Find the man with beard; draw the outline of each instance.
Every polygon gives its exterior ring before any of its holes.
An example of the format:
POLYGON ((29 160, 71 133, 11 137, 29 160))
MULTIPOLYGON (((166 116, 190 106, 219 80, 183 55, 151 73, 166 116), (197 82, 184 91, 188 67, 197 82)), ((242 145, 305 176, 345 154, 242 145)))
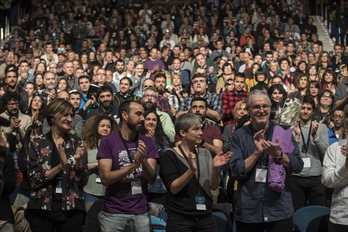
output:
POLYGON ((56 76, 54 73, 50 72, 46 72, 44 76, 44 81, 45 89, 40 92, 39 94, 43 96, 44 100, 44 104, 47 106, 50 102, 52 100, 55 98, 56 94, 55 86, 56 76))
POLYGON ((235 106, 238 102, 242 100, 246 100, 246 99, 249 94, 249 92, 244 91, 245 83, 245 77, 243 73, 237 73, 235 77, 234 83, 234 87, 233 91, 224 93, 221 100, 222 102, 222 112, 223 116, 222 118, 224 125, 231 124, 233 121, 233 113, 232 115, 235 106))
MULTIPOLYGON (((14 92, 18 93, 20 99, 19 102, 19 108, 21 111, 22 112, 27 112, 28 106, 28 93, 18 86, 18 74, 16 69, 14 68, 9 68, 6 72, 4 81, 7 86, 7 91, 14 92)), ((2 93, 3 95, 4 93, 4 92, 2 93)), ((2 106, 5 107, 5 105, 2 106)))
POLYGON ((118 120, 118 113, 119 113, 118 109, 119 105, 117 103, 114 99, 112 89, 108 86, 101 86, 96 93, 96 98, 97 100, 100 104, 100 106, 93 110, 88 113, 86 119, 87 120, 92 116, 99 113, 104 113, 109 116, 116 120, 118 120))
POLYGON ((104 138, 99 145, 97 157, 101 181, 103 185, 107 186, 104 201, 104 208, 100 215, 100 225, 102 231, 123 231, 128 227, 132 227, 134 232, 150 232, 150 223, 148 211, 148 184, 153 184, 156 179, 156 159, 159 158, 153 139, 139 133, 144 127, 144 107, 140 104, 134 101, 124 101, 119 108, 119 116, 121 120, 121 126, 120 131, 112 134, 104 138))
POLYGON ((158 108, 162 111, 167 113, 172 117, 175 113, 176 112, 175 107, 177 108, 179 106, 179 102, 178 98, 174 95, 167 92, 166 91, 166 77, 164 73, 157 73, 155 77, 154 82, 155 88, 159 96, 159 100, 157 104, 158 108))
MULTIPOLYGON (((12 153, 14 164, 16 178, 17 182, 17 187, 20 183, 21 178, 22 180, 22 175, 19 170, 18 157, 20 149, 20 144, 24 142, 24 138, 26 130, 32 123, 30 116, 21 113, 19 109, 20 96, 15 92, 7 91, 3 96, 1 100, 4 107, 5 107, 5 111, 0 116, 7 119, 11 122, 10 126, 6 127, 5 126, 1 127, 2 131, 6 134, 9 139, 9 143, 13 146, 12 153)), ((11 195, 10 198, 13 204, 19 189, 18 187, 11 195)), ((0 201, 2 205, 4 203, 0 201)), ((6 179, 8 178, 6 175, 6 179)))
POLYGON ((119 85, 121 79, 126 76, 129 77, 132 75, 126 73, 125 70, 125 64, 124 60, 120 59, 119 58, 116 62, 116 71, 113 75, 113 81, 117 84, 119 85))
POLYGON ((188 113, 189 111, 192 99, 196 97, 202 97, 206 99, 208 103, 208 107, 206 113, 206 120, 209 119, 207 122, 210 124, 215 126, 221 119, 221 101, 219 95, 215 93, 208 92, 207 90, 208 86, 208 82, 207 79, 204 74, 198 74, 200 73, 193 75, 192 83, 192 87, 194 91, 194 94, 190 94, 190 95, 184 98, 179 107, 176 114, 176 118, 183 114, 188 113))
POLYGON ((156 109, 156 113, 159 115, 161 123, 162 123, 163 130, 168 137, 171 143, 174 141, 175 131, 173 123, 169 115, 165 112, 161 111, 157 108, 158 96, 158 95, 155 89, 150 87, 144 90, 141 100, 141 102, 145 109, 156 109))
POLYGON ((180 69, 183 70, 187 71, 189 74, 189 76, 191 76, 193 71, 193 68, 191 63, 187 61, 187 58, 185 53, 184 52, 180 52, 179 54, 179 58, 181 62, 180 69))
MULTIPOLYGON (((213 156, 222 152, 223 142, 223 138, 220 129, 207 123, 205 119, 206 119, 206 114, 208 107, 207 109, 208 104, 206 99, 201 97, 196 97, 192 99, 191 103, 191 107, 188 113, 192 113, 198 115, 202 120, 202 130, 203 132, 202 137, 202 141, 200 145, 202 147, 208 149, 213 156)), ((176 135, 175 138, 176 145, 180 145, 180 139, 179 135, 176 135)))
POLYGON ((125 101, 134 100, 135 97, 131 92, 132 87, 133 83, 131 79, 127 77, 124 77, 120 82, 119 88, 120 86, 120 91, 115 94, 115 100, 117 100, 119 104, 119 105, 125 101))
POLYGON ((10 120, 12 124, 8 127, 2 127, 3 131, 6 133, 11 133, 11 132, 19 135, 19 140, 23 142, 26 129, 32 124, 32 120, 31 120, 30 116, 21 113, 19 109, 20 96, 17 92, 9 91, 8 91, 3 95, 2 99, 2 103, 5 108, 5 112, 3 112, 0 116, 10 120))

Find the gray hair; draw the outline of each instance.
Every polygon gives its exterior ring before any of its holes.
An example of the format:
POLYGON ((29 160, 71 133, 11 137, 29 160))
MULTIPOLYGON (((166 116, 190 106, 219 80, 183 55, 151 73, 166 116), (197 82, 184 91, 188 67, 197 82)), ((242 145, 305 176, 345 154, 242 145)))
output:
POLYGON ((256 89, 256 90, 251 91, 251 92, 248 97, 247 96, 246 103, 247 107, 250 107, 251 106, 252 98, 257 97, 261 97, 267 99, 270 105, 271 105, 271 101, 269 95, 263 91, 261 90, 256 89))
POLYGON ((185 113, 187 114, 183 114, 178 117, 175 122, 175 128, 176 134, 178 134, 181 138, 180 131, 181 130, 182 130, 186 132, 193 126, 198 124, 198 125, 202 124, 202 121, 200 117, 194 114, 190 113, 185 113))

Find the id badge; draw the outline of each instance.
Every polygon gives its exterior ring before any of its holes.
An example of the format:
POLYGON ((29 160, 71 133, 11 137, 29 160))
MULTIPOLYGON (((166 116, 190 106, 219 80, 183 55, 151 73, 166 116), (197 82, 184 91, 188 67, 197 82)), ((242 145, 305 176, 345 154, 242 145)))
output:
POLYGON ((344 191, 343 197, 346 198, 348 198, 348 186, 346 187, 345 187, 343 191, 344 191))
POLYGON ((267 173, 267 169, 256 168, 258 169, 256 169, 255 178, 255 182, 266 183, 267 173))
POLYGON ((134 195, 141 194, 142 192, 141 182, 139 181, 132 181, 131 183, 132 195, 134 195))
POLYGON ((62 194, 62 181, 60 177, 59 179, 57 179, 56 183, 56 187, 55 192, 59 194, 62 194))
POLYGON ((304 166, 302 167, 306 168, 310 168, 311 166, 311 162, 309 157, 307 158, 302 158, 303 162, 304 162, 304 166))
POLYGON ((101 183, 101 180, 99 175, 96 175, 96 183, 101 183))
POLYGON ((196 210, 206 210, 205 199, 206 198, 201 196, 197 196, 195 197, 196 203, 196 210))

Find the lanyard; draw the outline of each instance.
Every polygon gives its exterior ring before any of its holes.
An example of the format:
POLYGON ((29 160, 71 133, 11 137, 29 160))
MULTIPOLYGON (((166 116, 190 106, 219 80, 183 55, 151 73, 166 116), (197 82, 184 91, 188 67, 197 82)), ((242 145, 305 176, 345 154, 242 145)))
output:
MULTIPOLYGON (((196 155, 197 169, 198 175, 197 179, 199 182, 200 174, 199 159, 197 153, 196 155)), ((188 158, 182 148, 180 144, 179 146, 178 146, 185 159, 188 160, 188 158)))
MULTIPOLYGON (((123 144, 127 152, 127 153, 130 163, 133 163, 133 160, 130 154, 128 146, 126 142, 121 133, 120 131, 120 136, 123 144)), ((137 134, 136 141, 136 150, 138 147, 138 136, 137 134)))
POLYGON ((300 123, 299 122, 299 126, 301 134, 302 140, 305 148, 306 156, 308 152, 308 149, 310 141, 310 133, 311 135, 312 124, 310 124, 310 126, 308 136, 307 143, 305 142, 304 137, 300 123))

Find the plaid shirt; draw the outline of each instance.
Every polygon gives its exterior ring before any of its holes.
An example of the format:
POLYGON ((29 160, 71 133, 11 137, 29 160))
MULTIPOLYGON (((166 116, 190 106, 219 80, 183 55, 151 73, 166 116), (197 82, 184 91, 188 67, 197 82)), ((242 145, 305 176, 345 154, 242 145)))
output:
POLYGON ((168 113, 172 118, 171 106, 170 106, 168 98, 162 96, 158 96, 157 107, 160 111, 168 113))
MULTIPOLYGON (((208 105, 208 109, 209 108, 213 110, 216 111, 221 115, 222 110, 221 105, 221 101, 219 95, 215 93, 207 92, 205 96, 204 97, 207 101, 208 105)), ((192 99, 196 96, 193 94, 192 94, 188 96, 184 98, 184 99, 181 103, 177 112, 184 111, 188 111, 191 107, 190 108, 192 99)), ((213 121, 208 120, 207 122, 212 125, 217 125, 212 122, 213 121)))
POLYGON ((242 100, 246 100, 247 96, 251 93, 243 91, 241 93, 231 92, 225 92, 222 97, 222 115, 223 113, 222 119, 224 123, 224 125, 231 124, 232 124, 233 120, 233 116, 232 114, 234 110, 235 105, 240 101, 242 100))

